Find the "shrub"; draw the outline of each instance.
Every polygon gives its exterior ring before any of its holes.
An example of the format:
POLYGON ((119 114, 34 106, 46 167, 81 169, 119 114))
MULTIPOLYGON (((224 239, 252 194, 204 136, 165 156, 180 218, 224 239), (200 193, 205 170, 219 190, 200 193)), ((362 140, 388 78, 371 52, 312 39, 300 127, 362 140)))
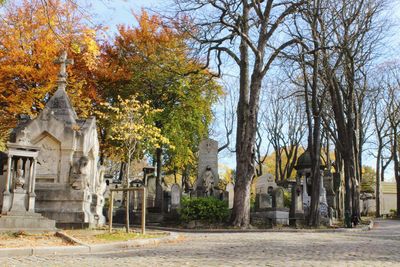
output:
POLYGON ((217 199, 213 197, 205 197, 193 198, 183 197, 181 202, 180 217, 182 221, 188 222, 194 220, 198 220, 211 223, 222 222, 227 221, 229 214, 228 204, 224 201, 217 199))
POLYGON ((290 208, 291 206, 291 200, 292 202, 291 197, 292 199, 291 192, 289 190, 284 190, 284 205, 286 208, 290 208))

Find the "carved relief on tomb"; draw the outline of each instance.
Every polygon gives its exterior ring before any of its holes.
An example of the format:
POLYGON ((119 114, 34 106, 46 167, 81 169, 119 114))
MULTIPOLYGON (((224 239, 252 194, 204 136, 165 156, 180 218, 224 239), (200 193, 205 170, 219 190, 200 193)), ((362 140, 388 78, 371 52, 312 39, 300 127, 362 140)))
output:
POLYGON ((37 182, 44 182, 53 183, 58 181, 59 172, 60 168, 61 150, 61 146, 59 142, 54 138, 47 134, 44 134, 44 137, 39 140, 35 145, 39 146, 41 149, 39 153, 38 159, 37 170, 37 182))

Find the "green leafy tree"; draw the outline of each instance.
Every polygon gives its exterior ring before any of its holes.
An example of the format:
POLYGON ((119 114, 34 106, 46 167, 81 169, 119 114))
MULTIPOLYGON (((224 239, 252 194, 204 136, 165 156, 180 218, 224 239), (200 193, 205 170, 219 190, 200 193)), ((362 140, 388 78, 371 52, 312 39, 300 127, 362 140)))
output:
MULTIPOLYGON (((161 168, 163 164, 166 172, 175 173, 180 170, 183 176, 187 176, 197 159, 196 153, 199 142, 208 134, 208 126, 212 118, 211 106, 217 99, 222 90, 218 84, 214 81, 210 72, 201 68, 199 60, 191 56, 191 52, 187 45, 187 37, 173 27, 164 24, 158 16, 150 16, 144 11, 140 16, 136 16, 138 27, 119 26, 119 31, 114 40, 104 45, 101 59, 105 67, 99 74, 99 90, 103 97, 111 102, 114 101, 114 95, 118 94, 124 99, 136 93, 139 101, 148 101, 152 108, 162 110, 155 115, 155 126, 160 129, 162 135, 168 138, 174 149, 161 144, 156 148, 148 151, 153 155, 154 161, 157 166, 157 187, 161 188, 161 168)), ((160 197, 156 199, 160 203, 160 197)))
POLYGON ((132 159, 138 159, 144 154, 139 148, 143 149, 148 146, 153 146, 157 147, 161 144, 169 144, 169 140, 162 136, 160 129, 153 125, 153 117, 161 110, 156 110, 151 108, 148 102, 140 103, 133 94, 129 99, 123 99, 118 96, 117 98, 118 102, 113 106, 108 103, 103 103, 104 111, 102 112, 98 112, 98 116, 103 120, 108 121, 109 130, 108 139, 113 142, 111 147, 115 149, 114 155, 119 155, 120 160, 127 162, 127 171, 125 181, 125 186, 128 186, 130 173, 130 168, 132 159))

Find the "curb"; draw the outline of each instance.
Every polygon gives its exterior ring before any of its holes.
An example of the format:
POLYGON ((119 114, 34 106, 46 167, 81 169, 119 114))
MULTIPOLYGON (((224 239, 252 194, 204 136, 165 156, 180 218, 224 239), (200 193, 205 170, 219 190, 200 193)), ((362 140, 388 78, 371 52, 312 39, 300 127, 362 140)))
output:
POLYGON ((192 229, 174 228, 155 226, 147 226, 148 229, 151 229, 171 232, 190 233, 205 233, 209 234, 224 233, 267 233, 271 232, 294 233, 319 233, 342 232, 360 232, 365 231, 372 230, 375 223, 371 220, 368 226, 364 226, 359 228, 343 228, 321 229, 297 229, 293 228, 281 229, 275 228, 277 229, 217 229, 192 229))
POLYGON ((63 233, 58 232, 56 235, 71 243, 78 244, 75 246, 64 246, 42 247, 11 248, 0 248, 0 257, 19 257, 39 255, 43 256, 46 255, 73 255, 94 253, 119 251, 134 248, 152 245, 157 245, 165 243, 178 242, 183 236, 175 232, 170 232, 168 236, 159 238, 155 238, 132 240, 121 242, 117 242, 98 244, 91 245, 85 244, 74 238, 63 233))

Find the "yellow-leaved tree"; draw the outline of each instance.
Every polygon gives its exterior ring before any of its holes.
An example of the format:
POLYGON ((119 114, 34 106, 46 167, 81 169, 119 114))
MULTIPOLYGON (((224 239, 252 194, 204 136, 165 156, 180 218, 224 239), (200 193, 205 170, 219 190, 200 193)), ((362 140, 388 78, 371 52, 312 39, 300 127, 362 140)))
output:
POLYGON ((111 155, 127 163, 127 170, 124 181, 124 187, 128 186, 129 180, 131 161, 143 157, 143 153, 145 149, 151 146, 156 148, 163 144, 168 146, 170 141, 161 134, 161 130, 154 125, 154 117, 160 110, 151 108, 149 102, 140 102, 135 95, 131 95, 128 99, 123 99, 118 95, 117 102, 112 105, 109 103, 101 103, 102 109, 96 113, 107 126, 108 130, 107 138, 109 143, 108 149, 112 151, 111 155))

